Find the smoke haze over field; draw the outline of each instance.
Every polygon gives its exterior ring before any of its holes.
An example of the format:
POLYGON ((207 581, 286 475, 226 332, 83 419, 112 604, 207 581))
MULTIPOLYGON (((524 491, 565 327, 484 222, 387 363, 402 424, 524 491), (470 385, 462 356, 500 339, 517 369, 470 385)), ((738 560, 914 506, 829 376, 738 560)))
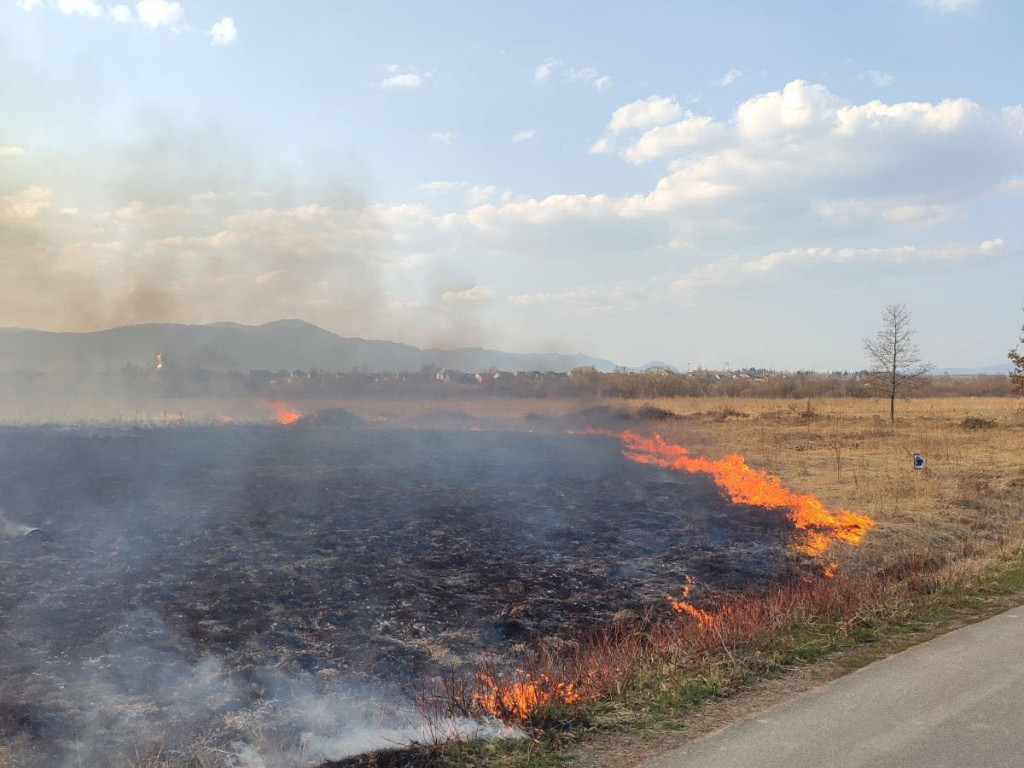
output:
POLYGON ((585 352, 633 366, 658 358, 679 366, 855 369, 880 306, 902 300, 914 314, 926 358, 962 366, 992 364, 1004 355, 1018 325, 1024 227, 1016 213, 1024 178, 1024 113, 1014 76, 1023 62, 1010 30, 1021 28, 1023 9, 1011 0, 932 4, 905 0, 813 6, 794 0, 754 12, 735 0, 631 14, 618 6, 564 2, 556 12, 534 2, 473 12, 388 5, 358 8, 320 2, 223 4, 210 0, 114 5, 6 0, 0 10, 0 99, 7 107, 0 130, 0 325, 80 332, 139 322, 262 322, 297 316, 342 335, 390 339, 423 347, 486 346, 521 352, 585 352), (546 13, 545 34, 536 35, 535 14, 546 13))

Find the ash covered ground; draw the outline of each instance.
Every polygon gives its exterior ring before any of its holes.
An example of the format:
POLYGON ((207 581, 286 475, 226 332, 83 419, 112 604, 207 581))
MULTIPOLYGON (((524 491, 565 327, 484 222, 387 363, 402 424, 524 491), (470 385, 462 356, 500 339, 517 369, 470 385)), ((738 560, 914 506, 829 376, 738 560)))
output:
POLYGON ((631 612, 669 611, 664 595, 679 590, 689 575, 707 590, 789 579, 796 567, 785 546, 792 529, 782 514, 727 503, 708 477, 674 473, 627 461, 615 438, 585 435, 296 425, 236 427, 98 428, 7 427, 0 435, 0 740, 51 764, 120 764, 119 752, 159 745, 166 755, 206 738, 209 764, 259 765, 251 733, 287 718, 302 751, 296 762, 330 758, 379 745, 393 736, 361 724, 370 702, 410 701, 432 678, 453 670, 468 674, 476 663, 534 637, 567 638, 631 612))

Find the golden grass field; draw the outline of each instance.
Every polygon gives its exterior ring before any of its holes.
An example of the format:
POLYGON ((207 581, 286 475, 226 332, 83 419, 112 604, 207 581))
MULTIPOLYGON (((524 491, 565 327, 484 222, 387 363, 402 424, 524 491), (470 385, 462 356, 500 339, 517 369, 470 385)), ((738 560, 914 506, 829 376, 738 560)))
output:
POLYGON ((879 568, 910 556, 960 562, 962 566, 1019 545, 1024 535, 1024 413, 1019 402, 1009 398, 952 398, 948 399, 909 399, 898 403, 896 425, 889 424, 886 404, 879 400, 837 399, 804 401, 754 400, 663 400, 652 404, 691 418, 665 423, 662 436, 716 459, 728 453, 741 453, 751 465, 779 476, 791 489, 816 495, 830 508, 848 509, 871 517, 877 522, 857 552, 833 553, 847 568, 879 568), (914 470, 912 455, 919 452, 926 460, 925 470, 914 470))

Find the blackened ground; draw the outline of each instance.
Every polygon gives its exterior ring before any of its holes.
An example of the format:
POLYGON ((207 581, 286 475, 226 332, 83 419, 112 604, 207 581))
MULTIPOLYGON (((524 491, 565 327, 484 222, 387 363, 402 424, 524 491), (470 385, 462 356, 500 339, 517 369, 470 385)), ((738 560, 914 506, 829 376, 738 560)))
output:
POLYGON ((627 461, 614 438, 581 435, 322 427, 317 426, 115 429, 6 428, 0 431, 0 740, 14 736, 44 742, 89 711, 113 729, 124 717, 103 711, 110 691, 134 703, 133 717, 151 720, 184 716, 212 719, 273 693, 276 680, 294 676, 409 692, 444 670, 469 668, 486 654, 497 654, 532 636, 568 637, 584 628, 610 622, 620 612, 668 611, 665 593, 678 593, 688 576, 710 590, 790 578, 795 566, 784 545, 792 529, 781 514, 728 504, 707 477, 672 473, 627 461))

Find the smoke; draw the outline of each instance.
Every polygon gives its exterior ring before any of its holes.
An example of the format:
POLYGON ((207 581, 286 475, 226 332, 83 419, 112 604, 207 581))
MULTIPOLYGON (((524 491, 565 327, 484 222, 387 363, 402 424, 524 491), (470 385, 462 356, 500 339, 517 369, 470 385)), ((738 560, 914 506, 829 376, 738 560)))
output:
POLYGON ((371 334, 384 301, 378 267, 391 231, 350 181, 361 174, 356 161, 333 153, 311 151, 287 159, 215 120, 199 120, 146 107, 111 126, 110 102, 116 98, 97 83, 82 83, 79 91, 70 96, 48 75, 19 63, 0 75, 0 95, 5 103, 26 105, 7 127, 13 134, 36 137, 15 156, 0 158, 0 325, 81 332, 140 322, 211 322, 225 320, 254 323, 299 316, 350 334, 371 334))
POLYGON ((39 529, 11 520, 7 517, 3 509, 0 509, 0 538, 14 538, 24 536, 39 529))

